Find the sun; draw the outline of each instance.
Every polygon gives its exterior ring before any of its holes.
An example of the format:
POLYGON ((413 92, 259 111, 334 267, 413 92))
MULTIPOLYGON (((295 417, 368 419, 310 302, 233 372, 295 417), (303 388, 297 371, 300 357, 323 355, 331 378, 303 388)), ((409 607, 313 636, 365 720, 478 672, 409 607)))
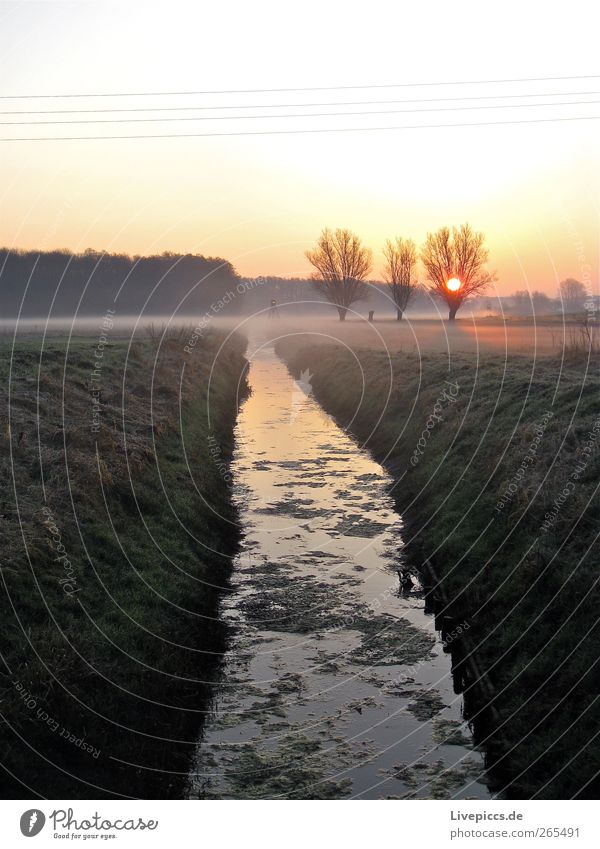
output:
POLYGON ((455 292, 459 290, 462 284, 459 278, 453 277, 447 281, 446 286, 449 291, 455 292))

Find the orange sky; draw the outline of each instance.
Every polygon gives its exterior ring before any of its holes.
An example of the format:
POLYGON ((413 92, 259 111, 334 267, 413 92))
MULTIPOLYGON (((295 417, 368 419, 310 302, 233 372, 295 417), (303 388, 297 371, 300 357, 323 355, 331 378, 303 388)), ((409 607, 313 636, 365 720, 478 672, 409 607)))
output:
MULTIPOLYGON (((258 108, 205 114, 276 114, 271 105, 300 118, 3 127, 0 136, 272 131, 495 121, 521 121, 501 125, 197 138, 0 143, 0 244, 28 248, 93 248, 144 254, 168 250, 223 255, 243 274, 305 275, 310 270, 303 255, 323 227, 351 227, 376 252, 375 277, 381 268, 381 246, 386 238, 401 235, 421 241, 428 230, 468 221, 487 235, 491 266, 498 271, 500 294, 522 287, 555 293, 557 281, 571 275, 598 289, 598 190, 600 121, 521 122, 532 119, 600 114, 600 104, 562 107, 517 107, 496 109, 498 96, 545 92, 549 101, 593 100, 600 79, 491 86, 396 87, 384 89, 67 100, 0 100, 2 110, 250 105, 258 108), (435 112, 309 118, 310 112, 442 108, 435 112), (473 110, 474 93, 497 98, 479 102, 490 109, 473 110), (375 104, 375 100, 416 100, 408 105, 375 104), (368 99, 373 106, 325 106, 368 99), (469 111, 448 111, 450 95, 454 105, 469 105, 469 111)), ((565 37, 565 21, 529 21, 541 33, 537 53, 522 30, 512 25, 509 4, 496 24, 494 42, 471 39, 469 54, 454 50, 451 68, 446 61, 424 65, 422 35, 427 34, 428 54, 447 56, 448 34, 455 22, 443 3, 438 6, 439 32, 427 30, 429 10, 414 10, 381 28, 390 4, 373 3, 369 20, 347 15, 341 25, 346 43, 361 43, 361 61, 343 62, 330 44, 327 27, 341 27, 335 15, 310 2, 301 11, 294 34, 279 28, 276 4, 236 5, 236 14, 175 3, 144 5, 144 16, 127 4, 85 3, 1 4, 0 94, 35 93, 211 90, 381 84, 396 81, 499 79, 593 73, 584 48, 588 33, 579 31, 576 45, 565 37), (406 27, 415 34, 398 53, 398 27, 406 27), (560 64, 553 64, 552 41, 562 44, 560 64), (324 30, 314 26, 317 12, 324 30)), ((4 116, 2 120, 69 120, 70 115, 4 116)), ((459 3, 477 28, 477 4, 459 3)), ((115 119, 122 113, 111 112, 77 117, 115 119)), ((525 24, 529 11, 519 9, 519 20, 525 24)), ((160 115, 191 116, 190 110, 160 115)))

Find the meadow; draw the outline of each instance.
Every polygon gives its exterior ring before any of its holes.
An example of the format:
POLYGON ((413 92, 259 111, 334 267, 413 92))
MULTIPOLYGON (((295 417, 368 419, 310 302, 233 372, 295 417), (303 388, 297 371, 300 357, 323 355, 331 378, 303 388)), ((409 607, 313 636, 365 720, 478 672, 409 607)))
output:
POLYGON ((224 471, 231 450, 238 405, 245 392, 245 339, 208 330, 187 354, 185 329, 173 334, 143 333, 130 342, 111 335, 109 321, 99 337, 19 337, 15 344, 4 340, 0 353, 3 393, 0 405, 2 452, 2 593, 1 678, 3 774, 0 781, 5 799, 39 795, 53 798, 158 797, 180 796, 226 636, 218 618, 218 599, 227 582, 239 535, 229 481, 224 471))
POLYGON ((323 407, 389 470, 395 479, 394 496, 405 523, 404 534, 410 566, 432 590, 441 628, 465 620, 470 624, 468 636, 452 646, 455 683, 465 693, 465 711, 486 754, 495 790, 514 798, 594 798, 600 767, 598 683, 598 559, 600 450, 600 382, 596 368, 584 352, 500 354, 490 350, 429 350, 421 353, 352 342, 351 327, 345 327, 338 340, 292 333, 277 344, 293 375, 302 375, 323 407))

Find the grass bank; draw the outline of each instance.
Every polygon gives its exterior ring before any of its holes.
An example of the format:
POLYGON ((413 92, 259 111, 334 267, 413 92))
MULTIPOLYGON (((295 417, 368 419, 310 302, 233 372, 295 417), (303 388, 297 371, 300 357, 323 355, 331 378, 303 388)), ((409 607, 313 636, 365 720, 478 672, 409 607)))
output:
POLYGON ((566 361, 548 358, 460 354, 392 354, 313 344, 308 337, 291 337, 277 347, 295 376, 308 368, 314 393, 323 406, 389 469, 395 480, 396 502, 406 521, 406 539, 415 564, 432 563, 441 623, 469 619, 468 643, 455 639, 452 648, 456 684, 463 689, 478 741, 484 746, 496 789, 516 798, 596 797, 600 764, 599 652, 598 534, 600 530, 600 383, 597 366, 578 356, 566 361))
POLYGON ((71 340, 31 338, 1 345, 0 360, 4 393, 0 403, 2 482, 0 495, 2 572, 0 701, 4 797, 96 798, 109 796, 168 797, 180 794, 225 636, 217 615, 221 587, 226 586, 238 536, 227 471, 238 404, 245 390, 245 340, 209 331, 186 352, 186 339, 149 336, 130 342, 110 338, 109 321, 98 337, 71 340))

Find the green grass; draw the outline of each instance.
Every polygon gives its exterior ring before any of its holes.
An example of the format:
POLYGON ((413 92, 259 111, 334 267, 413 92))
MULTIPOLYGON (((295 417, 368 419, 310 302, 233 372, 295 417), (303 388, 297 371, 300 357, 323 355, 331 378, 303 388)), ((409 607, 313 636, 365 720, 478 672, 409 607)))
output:
POLYGON ((132 344, 117 340, 106 345, 98 381, 92 379, 97 339, 48 340, 40 355, 40 340, 31 338, 0 350, 4 395, 0 404, 0 437, 3 442, 0 506, 4 521, 0 543, 3 582, 0 687, 5 797, 37 794, 53 798, 91 798, 118 795, 152 798, 180 795, 226 635, 218 618, 219 587, 226 586, 239 535, 229 485, 210 454, 208 437, 213 435, 226 462, 231 453, 238 403, 245 390, 244 340, 234 336, 221 350, 223 335, 209 332, 188 356, 179 339, 143 339, 132 344), (102 389, 97 430, 92 425, 92 391, 102 389), (68 733, 99 751, 97 757, 68 741, 68 733), (57 545, 63 545, 71 566, 57 560, 57 545), (25 704, 24 691, 36 702, 34 708, 25 704))
POLYGON ((597 367, 576 356, 565 362, 552 358, 480 356, 428 354, 392 354, 390 363, 383 353, 360 350, 354 355, 342 349, 313 345, 299 337, 278 346, 294 374, 309 368, 314 392, 325 408, 384 464, 396 479, 395 499, 406 521, 405 536, 415 564, 431 560, 438 581, 437 594, 453 617, 470 620, 469 646, 493 693, 493 711, 485 707, 483 690, 477 683, 467 687, 466 702, 498 789, 513 797, 567 798, 597 795, 600 766, 600 716, 598 650, 598 534, 600 530, 600 384, 597 367), (554 519, 543 525, 565 485, 571 489, 554 519), (436 409, 439 416, 425 438, 423 432, 436 409), (456 399, 443 398, 443 388, 453 385, 456 399), (502 496, 513 485, 509 499, 502 496))

